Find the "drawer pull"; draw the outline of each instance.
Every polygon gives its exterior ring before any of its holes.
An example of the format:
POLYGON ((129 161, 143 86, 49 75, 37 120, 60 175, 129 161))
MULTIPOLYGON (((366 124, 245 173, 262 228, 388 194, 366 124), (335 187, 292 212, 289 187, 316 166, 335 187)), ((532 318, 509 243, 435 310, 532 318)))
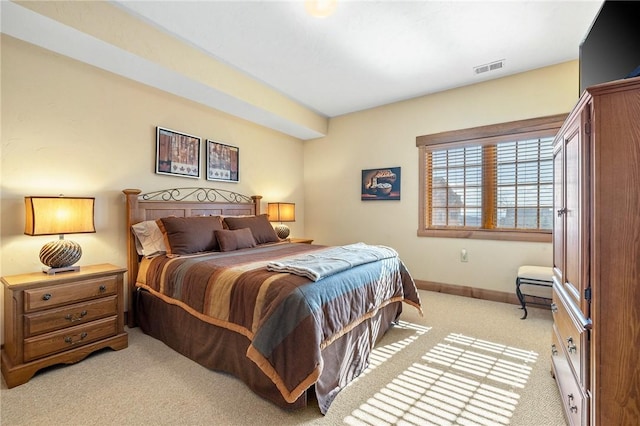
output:
POLYGON ((85 310, 84 310, 79 314, 73 314, 75 315, 69 314, 64 317, 71 322, 79 321, 83 319, 83 317, 87 315, 87 311, 85 310))
POLYGON ((51 294, 47 293, 42 296, 42 300, 43 300, 47 301, 51 299, 51 294))
POLYGON ((574 338, 570 337, 568 338, 567 339, 567 348, 570 354, 571 353, 575 353, 577 349, 576 345, 574 344, 573 339, 574 338))
POLYGON ((569 394, 568 397, 568 402, 569 408, 571 412, 576 413, 578 412, 578 407, 573 403, 574 399, 573 394, 569 394))
POLYGON ((555 344, 552 344, 551 346, 551 350, 552 356, 554 356, 558 355, 558 352, 555 344))
POLYGON ((87 332, 84 332, 80 334, 80 338, 79 341, 76 341, 74 342, 72 337, 68 336, 69 337, 65 337, 64 341, 69 344, 72 344, 77 343, 87 337, 87 332))
POLYGON ((99 288, 100 293, 104 293, 106 291, 106 287, 105 285, 101 285, 99 288))
POLYGON ((550 308, 552 312, 552 313, 556 313, 558 312, 558 308, 556 303, 551 303, 550 308))

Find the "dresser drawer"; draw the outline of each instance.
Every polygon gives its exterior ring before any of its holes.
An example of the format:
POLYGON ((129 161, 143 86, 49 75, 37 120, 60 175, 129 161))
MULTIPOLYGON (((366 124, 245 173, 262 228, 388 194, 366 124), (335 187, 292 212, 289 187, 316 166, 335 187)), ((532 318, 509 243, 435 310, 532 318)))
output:
POLYGON ((24 318, 24 329, 25 337, 30 337, 39 334, 85 323, 101 318, 111 316, 117 314, 117 296, 113 295, 105 298, 98 299, 91 301, 34 313, 26 314, 24 318))
POLYGON ((79 281, 72 283, 57 285, 27 290, 24 291, 24 311, 28 312, 55 307, 93 298, 116 294, 117 288, 117 280, 115 276, 98 278, 79 281))
POLYGON ((587 381, 586 373, 583 368, 584 364, 584 352, 586 345, 586 330, 573 319, 573 315, 569 311, 571 308, 569 303, 562 296, 554 286, 552 311, 555 326, 558 332, 559 343, 565 350, 568 359, 579 381, 583 383, 587 381))
POLYGON ((112 336, 117 334, 118 316, 113 316, 88 323, 45 334, 30 338, 24 340, 24 362, 29 361, 80 346, 112 336))
POLYGON ((587 413, 587 405, 588 399, 583 393, 582 388, 572 370, 562 340, 554 323, 552 335, 552 366, 558 386, 563 407, 568 421, 571 426, 583 426, 583 422, 588 418, 587 413))

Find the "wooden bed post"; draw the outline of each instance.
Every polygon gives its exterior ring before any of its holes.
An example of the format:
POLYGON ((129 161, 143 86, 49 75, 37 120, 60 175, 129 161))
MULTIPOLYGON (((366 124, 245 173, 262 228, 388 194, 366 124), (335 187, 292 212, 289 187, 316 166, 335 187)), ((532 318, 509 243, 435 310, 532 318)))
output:
POLYGON ((255 207, 255 214, 256 216, 260 214, 260 201, 263 197, 259 195, 254 195, 250 198, 254 201, 255 207))
POLYGON ((126 230, 127 252, 127 267, 128 271, 127 276, 127 326, 131 328, 135 326, 134 302, 135 284, 138 272, 138 258, 135 244, 135 240, 132 235, 131 225, 140 221, 135 215, 137 215, 138 207, 138 196, 142 191, 138 189, 123 189, 126 199, 126 230))

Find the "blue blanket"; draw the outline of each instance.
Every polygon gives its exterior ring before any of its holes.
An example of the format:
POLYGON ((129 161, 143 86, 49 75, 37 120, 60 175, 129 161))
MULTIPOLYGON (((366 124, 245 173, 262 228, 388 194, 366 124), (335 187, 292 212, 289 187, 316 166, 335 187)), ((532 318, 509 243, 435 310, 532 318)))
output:
POLYGON ((290 273, 306 277, 314 281, 318 281, 326 277, 346 270, 352 267, 384 259, 398 257, 398 253, 393 249, 388 247, 376 245, 368 245, 362 242, 358 243, 315 251, 311 253, 284 258, 269 262, 267 266, 268 271, 290 273))

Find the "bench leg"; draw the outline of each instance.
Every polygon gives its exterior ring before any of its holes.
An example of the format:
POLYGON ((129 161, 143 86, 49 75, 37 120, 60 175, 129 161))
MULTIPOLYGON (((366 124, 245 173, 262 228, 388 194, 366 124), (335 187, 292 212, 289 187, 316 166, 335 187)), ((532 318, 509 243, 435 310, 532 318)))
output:
POLYGON ((520 289, 520 278, 516 278, 516 294, 519 300, 521 305, 521 309, 523 309, 524 313, 522 317, 520 318, 523 320, 527 318, 528 313, 526 307, 525 299, 520 289))

